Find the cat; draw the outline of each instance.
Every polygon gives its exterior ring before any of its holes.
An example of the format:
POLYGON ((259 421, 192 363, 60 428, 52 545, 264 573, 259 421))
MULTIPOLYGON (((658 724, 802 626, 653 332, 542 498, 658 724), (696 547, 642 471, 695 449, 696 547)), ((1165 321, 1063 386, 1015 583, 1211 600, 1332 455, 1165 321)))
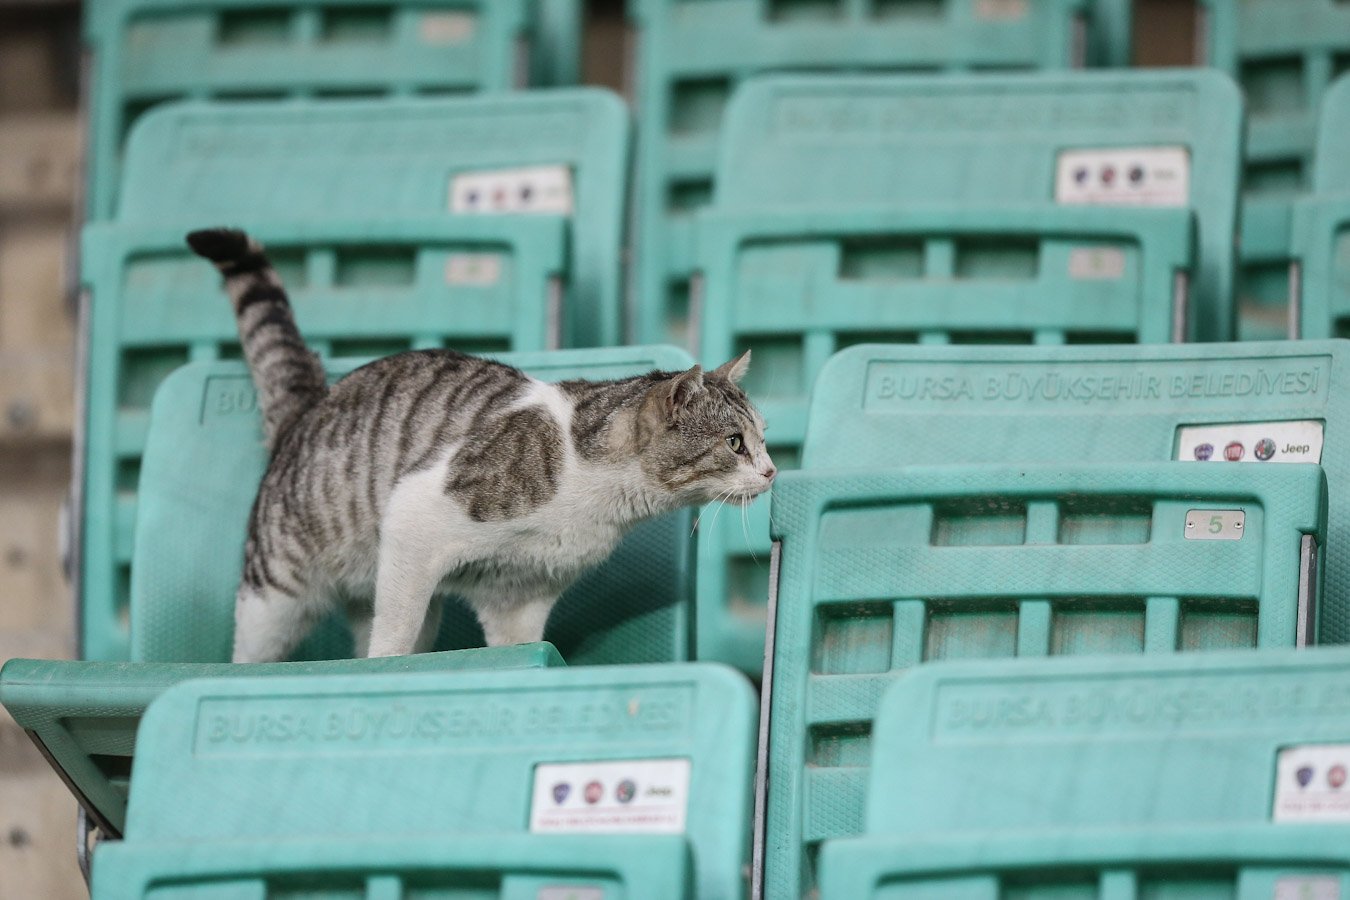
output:
POLYGON ((743 505, 769 489, 777 472, 764 444, 764 420, 738 385, 750 363, 749 352, 711 371, 655 372, 621 380, 544 383, 509 365, 448 350, 408 351, 370 362, 328 387, 319 358, 307 348, 295 324, 287 294, 261 245, 242 231, 222 228, 191 232, 187 245, 218 267, 236 315, 243 351, 257 389, 270 461, 252 508, 235 611, 234 662, 282 661, 320 620, 341 606, 351 623, 357 655, 389 656, 429 650, 440 623, 440 594, 458 594, 473 608, 490 646, 542 640, 547 617, 560 595, 581 573, 605 559, 628 530, 649 517, 720 499, 743 505))

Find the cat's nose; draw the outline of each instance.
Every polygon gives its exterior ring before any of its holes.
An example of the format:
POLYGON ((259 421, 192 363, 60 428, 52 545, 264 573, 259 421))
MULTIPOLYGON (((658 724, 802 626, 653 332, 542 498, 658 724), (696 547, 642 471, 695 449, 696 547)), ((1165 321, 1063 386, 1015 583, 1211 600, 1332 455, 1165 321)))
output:
POLYGON ((767 469, 761 472, 762 476, 768 480, 772 480, 775 476, 777 471, 776 467, 771 464, 767 469))

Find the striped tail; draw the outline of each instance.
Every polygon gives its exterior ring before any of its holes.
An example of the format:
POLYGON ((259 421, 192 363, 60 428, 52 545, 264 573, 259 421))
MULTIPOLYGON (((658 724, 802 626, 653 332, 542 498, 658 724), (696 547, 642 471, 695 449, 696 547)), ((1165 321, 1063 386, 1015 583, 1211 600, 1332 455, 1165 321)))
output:
POLYGON ((192 250, 215 264, 224 277, 224 285, 234 308, 243 350, 255 384, 264 418, 264 430, 268 447, 274 449, 290 427, 328 392, 320 358, 307 348, 297 328, 286 292, 261 245, 242 231, 220 228, 191 232, 186 239, 192 250))

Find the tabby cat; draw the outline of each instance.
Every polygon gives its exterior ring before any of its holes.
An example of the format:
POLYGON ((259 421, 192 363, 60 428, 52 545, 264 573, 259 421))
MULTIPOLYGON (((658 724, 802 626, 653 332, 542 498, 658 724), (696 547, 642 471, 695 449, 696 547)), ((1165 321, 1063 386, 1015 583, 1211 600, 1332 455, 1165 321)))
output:
POLYGON ((585 570, 605 559, 628 530, 645 518, 720 499, 743 505, 769 488, 777 472, 765 448, 762 418, 737 384, 748 368, 749 352, 712 371, 656 372, 616 381, 543 383, 508 365, 447 350, 409 351, 368 363, 329 387, 319 358, 306 347, 295 325, 284 287, 259 244, 241 231, 215 228, 187 235, 189 247, 218 266, 235 312, 245 357, 257 388, 271 460, 251 511, 242 579, 236 598, 235 662, 284 660, 314 625, 341 604, 351 623, 359 656, 399 655, 429 649, 440 621, 439 593, 460 595, 474 608, 490 646, 541 640, 549 614, 562 591, 585 570))

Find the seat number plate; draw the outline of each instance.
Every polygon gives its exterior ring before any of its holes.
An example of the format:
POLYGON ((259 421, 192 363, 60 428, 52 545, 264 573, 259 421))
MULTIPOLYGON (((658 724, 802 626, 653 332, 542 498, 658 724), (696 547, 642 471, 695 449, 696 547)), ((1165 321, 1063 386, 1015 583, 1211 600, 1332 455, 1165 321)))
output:
POLYGON ((1241 540, 1245 527, 1245 512, 1238 510, 1192 509, 1187 512, 1185 524, 1185 538, 1189 540, 1241 540))

